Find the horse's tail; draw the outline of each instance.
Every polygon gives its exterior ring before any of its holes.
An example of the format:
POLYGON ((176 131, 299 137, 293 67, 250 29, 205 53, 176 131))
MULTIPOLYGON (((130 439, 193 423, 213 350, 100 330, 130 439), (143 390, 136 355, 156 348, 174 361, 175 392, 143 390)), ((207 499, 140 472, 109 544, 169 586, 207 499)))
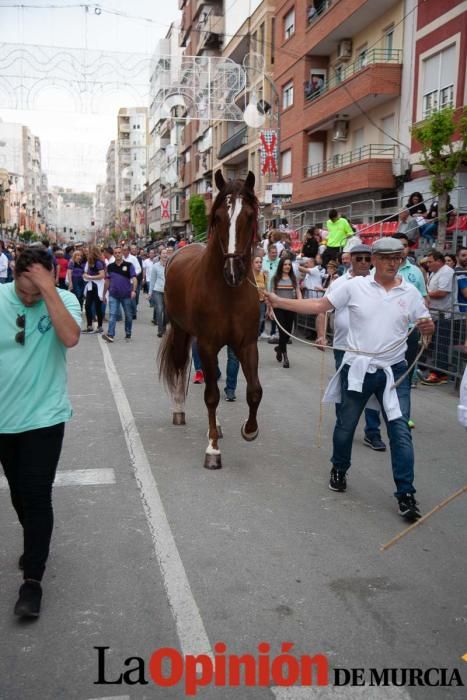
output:
POLYGON ((158 355, 159 373, 159 379, 163 381, 169 392, 173 394, 179 386, 180 379, 183 379, 183 385, 185 385, 186 374, 190 358, 190 346, 191 336, 184 331, 172 321, 169 326, 159 349, 158 355))

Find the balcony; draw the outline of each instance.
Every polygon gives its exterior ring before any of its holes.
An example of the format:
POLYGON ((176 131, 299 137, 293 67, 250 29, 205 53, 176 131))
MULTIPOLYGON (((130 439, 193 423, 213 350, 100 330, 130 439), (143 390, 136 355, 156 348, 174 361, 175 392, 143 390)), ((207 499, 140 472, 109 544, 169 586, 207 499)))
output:
POLYGON ((364 146, 343 154, 338 154, 323 162, 310 165, 304 168, 304 177, 308 180, 313 179, 312 190, 312 196, 313 200, 325 199, 332 196, 337 192, 341 195, 349 193, 379 189, 390 189, 394 188, 393 159, 397 157, 398 151, 397 146, 391 145, 372 144, 364 146))
POLYGON ((248 127, 243 127, 228 139, 222 143, 218 155, 218 160, 222 160, 224 158, 237 150, 243 146, 248 144, 248 127))
POLYGON ((346 113, 346 118, 353 118, 361 113, 356 103, 363 109, 372 109, 381 104, 400 95, 401 87, 402 61, 402 50, 370 50, 364 58, 346 66, 339 67, 338 73, 314 90, 312 85, 308 83, 305 87, 304 120, 305 129, 309 131, 329 128, 336 113, 346 113))
POLYGON ((314 0, 308 3, 308 7, 312 4, 316 10, 316 14, 309 10, 307 16, 306 42, 309 54, 328 56, 332 54, 336 47, 336 43, 346 38, 354 36, 364 27, 368 26, 373 22, 384 15, 390 8, 397 4, 397 0, 341 0, 314 0))
POLYGON ((224 29, 225 24, 223 15, 219 14, 219 10, 212 9, 204 14, 206 15, 204 22, 199 22, 198 27, 200 38, 197 50, 200 51, 206 49, 218 49, 222 48, 224 29))

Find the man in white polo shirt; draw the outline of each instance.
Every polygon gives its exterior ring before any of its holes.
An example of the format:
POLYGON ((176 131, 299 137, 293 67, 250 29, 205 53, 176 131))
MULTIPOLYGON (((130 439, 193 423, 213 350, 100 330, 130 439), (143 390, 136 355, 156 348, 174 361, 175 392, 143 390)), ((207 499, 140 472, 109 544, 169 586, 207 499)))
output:
MULTIPOLYGON (((371 263, 371 247, 364 244, 356 244, 348 254, 350 258, 350 269, 334 281, 327 291, 325 296, 329 296, 331 289, 336 289, 356 277, 369 275, 371 263)), ((336 310, 334 320, 333 350, 336 372, 341 366, 347 344, 347 338, 349 327, 349 316, 347 306, 336 310)), ((365 414, 364 443, 374 451, 386 451, 386 446, 381 436, 380 427, 380 411, 366 407, 365 414)), ((325 314, 320 314, 317 320, 317 341, 323 349, 326 344, 325 329, 325 314)), ((339 401, 336 405, 336 418, 339 414, 340 404, 339 401)))
POLYGON ((353 438, 359 419, 369 399, 374 395, 382 408, 390 440, 392 467, 400 515, 410 521, 418 520, 420 513, 414 495, 414 456, 411 434, 408 424, 410 381, 408 375, 402 378, 407 369, 405 357, 409 324, 416 323, 422 335, 431 335, 435 327, 418 290, 397 275, 402 258, 402 244, 398 240, 383 237, 372 246, 372 262, 375 268, 375 276, 357 277, 333 290, 327 296, 317 300, 293 300, 280 298, 272 293, 265 294, 269 304, 301 313, 322 313, 347 306, 349 315, 349 329, 346 346, 351 349, 345 353, 341 367, 331 381, 326 391, 325 400, 341 401, 341 405, 333 436, 332 468, 329 486, 332 490, 342 492, 346 490, 346 473, 350 467, 353 438), (394 386, 400 378, 401 384, 394 386))

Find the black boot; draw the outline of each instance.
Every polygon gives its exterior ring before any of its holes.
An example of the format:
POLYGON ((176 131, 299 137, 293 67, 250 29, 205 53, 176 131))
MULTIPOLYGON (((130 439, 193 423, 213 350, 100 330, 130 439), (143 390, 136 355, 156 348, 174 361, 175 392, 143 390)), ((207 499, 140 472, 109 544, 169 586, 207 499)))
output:
POLYGON ((290 367, 288 357, 286 352, 284 352, 283 355, 283 368, 288 368, 290 367))
POLYGON ((26 579, 19 590, 19 597, 14 608, 14 614, 21 617, 39 617, 42 594, 41 582, 30 579, 26 579))
POLYGON ((274 349, 276 353, 276 358, 278 362, 281 362, 282 360, 282 353, 278 346, 277 345, 274 349))

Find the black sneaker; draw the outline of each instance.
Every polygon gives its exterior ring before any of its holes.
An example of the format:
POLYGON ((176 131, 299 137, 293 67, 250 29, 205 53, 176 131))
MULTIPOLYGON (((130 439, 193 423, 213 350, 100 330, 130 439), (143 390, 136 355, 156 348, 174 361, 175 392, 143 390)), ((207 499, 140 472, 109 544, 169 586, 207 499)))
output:
POLYGON ((38 617, 40 613, 42 590, 40 582, 32 580, 25 580, 19 590, 19 597, 14 608, 14 614, 20 617, 38 617))
POLYGON ((131 334, 126 334, 125 337, 126 340, 131 340, 131 334))
POLYGON ((346 475, 344 472, 340 472, 333 468, 330 473, 329 489, 338 492, 344 492, 346 489, 346 475))
POLYGON ((421 514, 419 510, 417 501, 412 493, 408 493, 398 497, 399 509, 399 513, 402 517, 411 522, 414 522, 420 518, 421 514))
POLYGON ((386 451, 386 444, 382 441, 381 437, 375 437, 377 436, 372 437, 365 435, 364 439, 364 443, 372 449, 376 451, 386 451))

